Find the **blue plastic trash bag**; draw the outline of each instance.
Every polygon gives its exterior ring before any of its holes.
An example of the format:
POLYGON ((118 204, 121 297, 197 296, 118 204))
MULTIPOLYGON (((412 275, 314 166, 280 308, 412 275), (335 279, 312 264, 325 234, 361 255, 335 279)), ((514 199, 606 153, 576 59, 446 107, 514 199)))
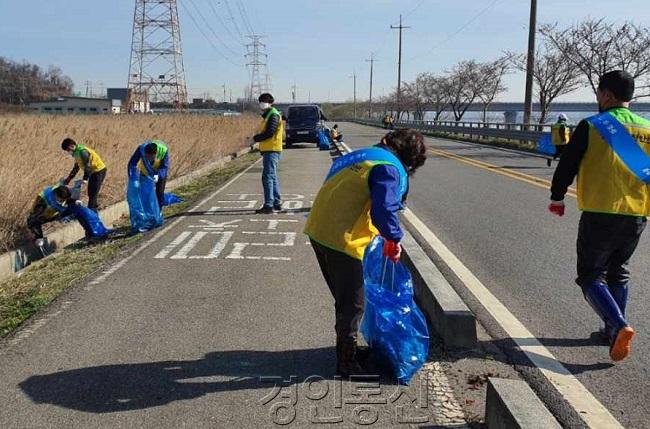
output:
POLYGON ((132 174, 129 178, 127 186, 127 201, 129 208, 131 226, 133 231, 142 232, 150 230, 158 226, 162 225, 163 221, 162 213, 157 200, 154 180, 148 176, 137 174, 132 174))
POLYGON ((330 141, 329 134, 325 128, 321 127, 322 128, 319 128, 317 132, 318 136, 318 145, 320 150, 329 150, 330 148, 331 143, 330 141))
POLYGON ((163 206, 167 206, 179 203, 184 201, 182 198, 174 194, 169 193, 165 193, 164 195, 163 206))
POLYGON ((114 231, 113 230, 105 227, 97 213, 85 206, 81 206, 73 205, 70 209, 73 215, 80 223, 84 229, 87 237, 98 238, 104 238, 114 231))
POLYGON ((556 147, 552 143, 552 138, 550 133, 544 134, 542 138, 538 141, 538 146, 537 148, 539 153, 553 156, 556 152, 556 147))
POLYGON ((388 362, 400 384, 408 384, 413 376, 427 359, 429 346, 429 336, 425 317, 414 302, 412 280, 409 270, 400 262, 396 264, 382 256, 384 239, 377 236, 366 249, 363 262, 366 307, 361 326, 361 332, 372 349, 378 352, 379 356, 388 362))

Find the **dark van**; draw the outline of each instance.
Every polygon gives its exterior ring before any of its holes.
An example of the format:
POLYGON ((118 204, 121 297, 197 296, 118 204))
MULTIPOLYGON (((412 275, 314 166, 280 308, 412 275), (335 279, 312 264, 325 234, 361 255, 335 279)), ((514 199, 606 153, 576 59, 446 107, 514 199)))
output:
POLYGON ((314 143, 318 143, 317 131, 319 127, 322 127, 322 120, 325 119, 319 105, 293 105, 288 107, 287 113, 286 132, 286 143, 288 147, 295 143, 305 142, 314 143))

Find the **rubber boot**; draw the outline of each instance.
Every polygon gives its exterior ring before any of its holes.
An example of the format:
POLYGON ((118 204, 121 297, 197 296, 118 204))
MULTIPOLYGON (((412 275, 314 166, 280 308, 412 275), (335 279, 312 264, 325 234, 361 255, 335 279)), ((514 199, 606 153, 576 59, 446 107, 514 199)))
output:
POLYGON ((589 285, 583 290, 585 298, 600 318, 605 322, 606 326, 612 327, 615 333, 610 345, 610 358, 614 361, 619 361, 625 359, 629 354, 631 350, 631 342, 634 335, 634 330, 628 326, 626 321, 617 303, 612 296, 607 286, 603 282, 596 281, 589 285))
MULTIPOLYGON (((628 288, 627 284, 621 285, 613 285, 609 284, 608 287, 611 295, 618 305, 622 315, 625 317, 627 301, 628 299, 628 288)), ((611 326, 606 323, 604 328, 601 328, 599 332, 602 338, 607 340, 609 344, 614 336, 616 330, 611 326)))
POLYGON ((346 377, 364 374, 364 370, 356 360, 357 342, 347 339, 337 343, 337 350, 340 349, 340 352, 337 357, 337 361, 336 374, 346 377))

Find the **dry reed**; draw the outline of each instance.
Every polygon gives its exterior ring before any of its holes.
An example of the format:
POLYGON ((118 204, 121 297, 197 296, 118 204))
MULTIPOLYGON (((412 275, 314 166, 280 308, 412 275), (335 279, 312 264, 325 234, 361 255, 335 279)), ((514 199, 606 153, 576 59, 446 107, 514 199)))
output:
MULTIPOLYGON (((135 148, 145 140, 155 138, 165 141, 170 149, 170 178, 178 177, 245 146, 259 119, 253 116, 225 117, 178 114, 151 116, 146 115, 94 116, 71 115, 58 116, 19 114, 0 114, 0 213, 0 250, 5 250, 27 238, 25 219, 37 194, 46 186, 54 184, 68 174, 73 165, 73 159, 59 147, 64 137, 70 137, 95 149, 105 161, 108 171, 100 197, 100 203, 102 207, 123 199, 125 194, 127 163, 135 148)), ((85 198, 85 188, 82 192, 85 198)))

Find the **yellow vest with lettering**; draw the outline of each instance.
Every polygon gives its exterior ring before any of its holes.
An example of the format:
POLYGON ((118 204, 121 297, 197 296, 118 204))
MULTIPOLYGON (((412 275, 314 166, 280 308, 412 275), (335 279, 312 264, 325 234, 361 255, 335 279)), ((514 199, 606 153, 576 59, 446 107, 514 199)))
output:
MULTIPOLYGON (((588 147, 581 161, 577 182, 578 208, 584 211, 637 216, 650 216, 650 187, 638 178, 623 162, 615 153, 593 125, 590 125, 588 147)), ((650 121, 639 116, 624 108, 616 108, 609 111, 618 121, 622 123, 639 144, 642 149, 650 155, 650 121)))
POLYGON ((284 126, 280 112, 274 107, 272 107, 263 120, 258 130, 258 134, 263 132, 266 128, 266 126, 272 115, 279 115, 279 123, 278 127, 273 135, 269 139, 259 142, 259 148, 260 152, 281 152, 283 148, 283 144, 284 126))

